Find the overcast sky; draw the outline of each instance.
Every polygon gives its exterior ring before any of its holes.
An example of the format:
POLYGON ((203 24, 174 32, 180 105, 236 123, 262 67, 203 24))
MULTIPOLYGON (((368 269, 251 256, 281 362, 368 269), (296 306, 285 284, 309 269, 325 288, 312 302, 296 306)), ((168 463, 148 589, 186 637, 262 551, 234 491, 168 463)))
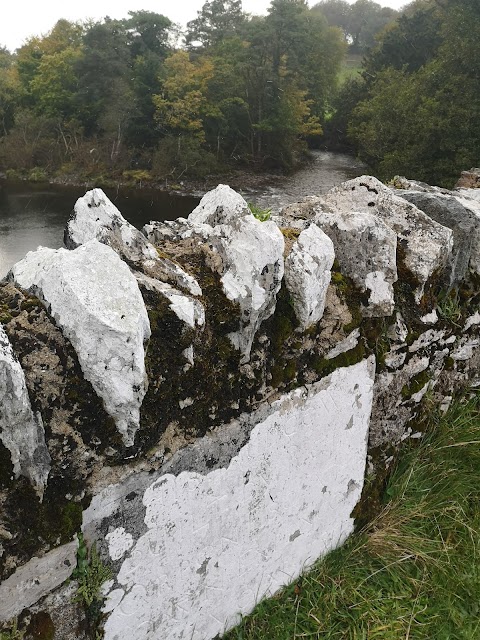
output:
MULTIPOLYGON (((196 12, 204 5, 204 0, 82 0, 78 2, 70 0, 4 0, 2 10, 2 18, 0 24, 0 44, 12 50, 22 45, 25 40, 32 35, 40 35, 49 31, 58 19, 63 18, 73 21, 89 18, 99 19, 107 15, 113 18, 121 18, 126 17, 129 10, 148 10, 163 14, 175 22, 185 25, 187 21, 196 18, 196 12)), ((267 9, 270 4, 270 0, 243 0, 243 7, 245 11, 257 14, 265 14, 267 9)), ((392 7, 397 9, 405 4, 409 0, 377 0, 381 5, 392 7)), ((310 6, 314 4, 319 0, 310 0, 310 6)), ((347 0, 352 4, 355 0, 347 0)))

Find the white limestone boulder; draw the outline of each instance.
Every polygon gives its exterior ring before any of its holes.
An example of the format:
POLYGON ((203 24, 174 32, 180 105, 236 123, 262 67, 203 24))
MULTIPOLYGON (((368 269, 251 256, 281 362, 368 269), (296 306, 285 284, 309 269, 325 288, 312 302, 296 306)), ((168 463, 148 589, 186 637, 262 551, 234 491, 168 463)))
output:
POLYGON ((340 266, 341 272, 350 277, 360 290, 369 293, 368 303, 362 310, 363 315, 370 317, 380 317, 392 315, 395 303, 393 285, 397 279, 396 257, 397 239, 395 232, 379 217, 368 212, 338 212, 330 213, 318 208, 314 219, 316 223, 332 240, 335 248, 335 255, 340 266))
POLYGON ((415 294, 419 303, 426 284, 433 274, 444 270, 449 261, 453 245, 453 235, 451 230, 436 222, 412 204, 393 194, 391 190, 374 177, 368 176, 361 176, 335 187, 319 200, 337 214, 351 215, 358 212, 365 213, 372 213, 380 217, 397 234, 398 243, 403 250, 405 267, 409 270, 418 284, 415 294))
MULTIPOLYGON (((400 196, 417 207, 435 221, 452 230, 453 236, 453 248, 449 261, 449 268, 446 273, 447 285, 452 286, 462 281, 467 273, 472 255, 472 250, 476 250, 476 241, 480 234, 480 217, 468 208, 454 195, 432 192, 405 190, 398 193, 400 196)), ((473 259, 476 263, 480 256, 474 255, 473 259)))
POLYGON ((72 251, 42 248, 30 253, 12 268, 10 276, 19 288, 32 292, 42 300, 75 349, 84 375, 104 403, 106 411, 113 417, 126 445, 132 445, 136 431, 139 427, 140 409, 147 387, 144 357, 144 343, 150 338, 150 327, 147 312, 135 278, 128 267, 111 248, 94 239, 72 251))
POLYGON ((206 194, 198 206, 189 216, 188 223, 193 233, 207 242, 219 258, 217 269, 220 275, 223 290, 228 299, 238 304, 240 308, 239 330, 228 335, 232 343, 241 353, 243 362, 248 362, 252 345, 256 332, 263 321, 272 315, 275 309, 277 294, 280 288, 284 272, 284 238, 276 224, 272 221, 260 222, 252 215, 245 200, 228 186, 220 184, 216 189, 206 194))
POLYGON ((329 237, 316 225, 312 224, 305 230, 301 232, 285 262, 285 282, 292 299, 295 313, 302 331, 317 323, 323 316, 327 291, 331 278, 331 270, 335 257, 334 246, 329 237))
POLYGON ((24 373, 14 353, 5 330, 0 324, 0 440, 10 453, 15 477, 22 475, 29 479, 32 485, 41 497, 46 486, 51 466, 51 459, 45 441, 45 435, 41 415, 32 411, 24 373))
POLYGON ((156 249, 147 239, 144 234, 128 222, 100 188, 89 191, 82 197, 77 200, 72 214, 65 230, 64 239, 65 247, 73 249, 93 239, 105 244, 115 250, 122 259, 135 269, 143 271, 148 275, 168 282, 172 282, 177 286, 185 289, 192 295, 201 295, 202 291, 196 280, 172 261, 160 257, 156 249))

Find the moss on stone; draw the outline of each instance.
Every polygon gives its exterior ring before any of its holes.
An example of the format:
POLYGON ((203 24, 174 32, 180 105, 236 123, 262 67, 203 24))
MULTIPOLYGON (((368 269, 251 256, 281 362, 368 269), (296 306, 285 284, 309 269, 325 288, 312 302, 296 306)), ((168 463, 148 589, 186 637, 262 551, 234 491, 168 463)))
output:
POLYGON ((336 369, 353 365, 363 360, 366 355, 366 350, 363 341, 360 341, 353 349, 341 354, 335 358, 329 359, 317 357, 313 358, 311 365, 318 375, 322 378, 333 373, 336 369))
POLYGON ((402 387, 401 394, 403 399, 407 400, 424 388, 426 384, 430 381, 432 375, 430 370, 426 369, 411 378, 409 382, 402 387))

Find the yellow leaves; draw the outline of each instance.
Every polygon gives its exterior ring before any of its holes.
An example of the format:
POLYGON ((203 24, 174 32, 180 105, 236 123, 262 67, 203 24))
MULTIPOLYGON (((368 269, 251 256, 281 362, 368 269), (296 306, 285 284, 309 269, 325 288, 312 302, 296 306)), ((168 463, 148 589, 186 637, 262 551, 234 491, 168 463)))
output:
POLYGON ((166 78, 163 86, 164 90, 163 94, 153 96, 153 101, 156 108, 155 119, 161 124, 169 128, 193 135, 203 141, 205 137, 203 126, 202 116, 215 114, 215 107, 208 102, 207 94, 208 84, 214 74, 214 66, 210 60, 205 58, 196 63, 191 61, 188 53, 184 51, 178 51, 167 59, 165 63, 166 78))

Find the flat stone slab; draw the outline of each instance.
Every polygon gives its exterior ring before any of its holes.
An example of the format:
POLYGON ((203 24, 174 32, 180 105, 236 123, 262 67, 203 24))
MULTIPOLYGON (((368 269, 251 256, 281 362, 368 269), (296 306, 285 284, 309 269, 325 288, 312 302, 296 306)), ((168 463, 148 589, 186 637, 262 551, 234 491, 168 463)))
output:
POLYGON ((30 607, 64 582, 70 577, 77 564, 76 555, 79 542, 75 541, 54 549, 41 558, 33 557, 29 562, 18 569, 6 580, 0 584, 0 622, 6 622, 15 618, 26 608, 30 607))

